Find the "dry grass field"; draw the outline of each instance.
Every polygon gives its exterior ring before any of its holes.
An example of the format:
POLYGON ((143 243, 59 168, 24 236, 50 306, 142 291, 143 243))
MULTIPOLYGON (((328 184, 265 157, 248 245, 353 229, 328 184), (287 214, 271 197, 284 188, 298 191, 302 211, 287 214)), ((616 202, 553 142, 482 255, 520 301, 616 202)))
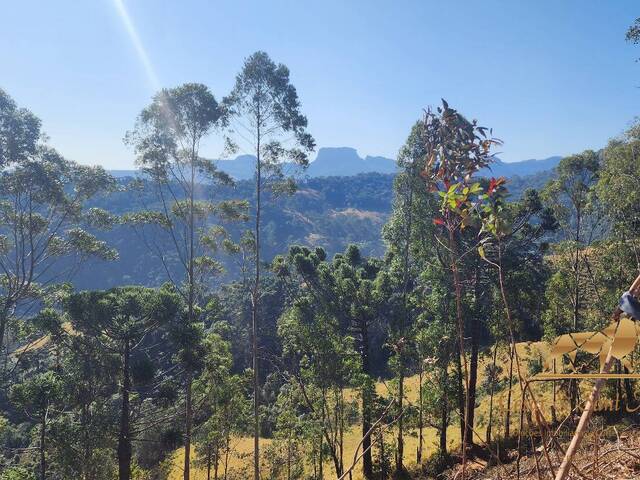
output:
MULTIPOLYGON (((234 439, 234 454, 230 457, 228 468, 231 473, 230 478, 249 478, 251 471, 253 441, 249 436, 234 439)), ((522 361, 523 374, 528 375, 529 362, 548 352, 548 347, 542 342, 518 344, 518 351, 522 361)), ((504 418, 507 400, 507 388, 503 388, 494 398, 494 412, 493 437, 504 435, 504 418)), ((489 413, 489 396, 485 395, 478 398, 475 427, 476 433, 483 438, 476 438, 476 444, 484 442, 489 413)), ((549 419, 552 402, 552 387, 550 382, 534 383, 532 387, 544 415, 549 419)), ((405 462, 409 468, 415 466, 418 443, 417 431, 408 431, 405 437, 405 462)), ((345 438, 345 463, 349 463, 361 438, 360 425, 354 425, 345 438)), ((518 431, 519 416, 518 414, 521 402, 520 388, 515 382, 512 391, 512 405, 511 428, 513 433, 518 431)), ((424 459, 437 450, 438 437, 437 430, 427 427, 424 431, 424 459)), ((459 423, 456 418, 448 430, 448 441, 449 449, 454 450, 460 443, 459 423)), ((406 380, 405 388, 408 401, 414 402, 418 395, 418 376, 413 376, 406 380)), ((182 476, 183 450, 177 450, 174 457, 174 465, 169 480, 180 480, 182 476)), ((567 402, 559 392, 557 397, 558 417, 568 414, 567 402)), ((483 380, 486 365, 491 362, 491 358, 486 355, 481 357, 479 365, 479 386, 483 380)), ((508 360, 506 351, 502 351, 498 356, 498 363, 503 369, 502 376, 508 374, 508 360)), ((206 480, 206 470, 199 468, 194 468, 192 476, 193 480, 206 480)), ((389 392, 386 382, 380 381, 376 387, 379 395, 388 396, 389 392)), ((325 479, 335 479, 335 473, 331 463, 327 462, 325 469, 325 479)), ((360 468, 356 468, 353 479, 361 480, 360 468)), ((263 438, 262 445, 268 445, 271 440, 263 438)), ((393 431, 387 434, 390 440, 397 433, 393 431)))

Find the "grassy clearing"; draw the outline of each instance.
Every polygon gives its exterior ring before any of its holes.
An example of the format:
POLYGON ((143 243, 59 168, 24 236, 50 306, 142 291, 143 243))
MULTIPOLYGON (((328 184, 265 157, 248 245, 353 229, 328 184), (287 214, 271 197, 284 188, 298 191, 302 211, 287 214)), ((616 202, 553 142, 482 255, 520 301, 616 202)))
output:
MULTIPOLYGON (((234 440, 235 453, 229 459, 230 478, 249 478, 252 471, 252 461, 253 441, 251 437, 239 437, 234 440)), ((505 387, 494 395, 493 438, 503 436, 508 389, 505 387)), ((523 374, 529 376, 529 363, 548 352, 548 348, 543 342, 518 344, 518 353, 523 360, 522 364, 523 374)), ((480 444, 484 443, 489 414, 489 395, 481 395, 477 401, 475 428, 476 434, 481 436, 480 440, 476 437, 476 443, 480 444)), ((552 400, 552 382, 534 383, 532 387, 544 415, 550 420, 552 400)), ((345 464, 350 464, 356 448, 361 440, 361 429, 359 425, 354 425, 345 436, 345 464)), ((416 465, 416 454, 418 446, 417 430, 409 430, 405 436, 405 464, 410 468, 416 465)), ((517 433, 519 426, 519 412, 521 397, 519 386, 514 382, 511 405, 511 431, 517 433)), ((425 428, 423 459, 428 457, 437 450, 438 440, 437 429, 425 428)), ((447 432, 449 449, 453 450, 460 445, 459 421, 455 418, 447 432)), ((419 392, 418 375, 406 379, 405 389, 407 399, 411 402, 415 402, 419 392)), ((182 480, 183 450, 177 450, 173 460, 174 467, 168 480, 182 480)), ((478 387, 483 383, 486 364, 491 363, 491 356, 485 355, 480 358, 479 366, 478 387)), ((558 418, 568 413, 566 398, 559 391, 557 396, 558 418)), ((498 356, 497 364, 503 368, 502 377, 506 378, 508 371, 508 357, 506 351, 501 351, 498 356)), ((389 387, 387 382, 381 381, 376 384, 377 394, 389 397, 389 387)), ((206 472, 203 468, 192 468, 192 479, 197 480, 206 480, 206 472)), ((326 462, 325 479, 335 479, 335 473, 331 462, 326 462)), ((389 440, 395 439, 397 430, 385 433, 389 440)), ((356 480, 362 479, 358 466, 353 477, 356 480)), ((269 445, 270 439, 263 439, 261 445, 269 445)), ((514 377, 518 374, 514 368, 514 377)), ((584 385, 585 391, 590 385, 584 385)))

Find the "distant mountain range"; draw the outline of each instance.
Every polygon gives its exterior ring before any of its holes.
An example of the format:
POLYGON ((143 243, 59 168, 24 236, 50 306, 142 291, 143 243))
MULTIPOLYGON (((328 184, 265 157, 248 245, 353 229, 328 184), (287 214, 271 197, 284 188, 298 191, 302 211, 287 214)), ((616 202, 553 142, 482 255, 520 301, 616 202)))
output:
MULTIPOLYGON (((360 157, 356 149, 348 147, 327 147, 319 149, 316 157, 310 164, 305 174, 310 177, 347 176, 373 172, 382 173, 395 173, 397 169, 395 160, 380 156, 372 156, 360 157)), ((480 175, 484 176, 507 177, 530 175, 555 168, 562 157, 558 156, 554 156, 544 159, 533 159, 515 162, 504 162, 498 159, 489 168, 481 170, 480 175)), ((232 160, 215 160, 219 168, 238 180, 245 180, 253 177, 255 157, 251 155, 241 155, 232 160)), ((117 177, 135 176, 139 173, 134 170, 112 170, 112 174, 117 177)), ((288 169, 295 169, 292 165, 288 169)))

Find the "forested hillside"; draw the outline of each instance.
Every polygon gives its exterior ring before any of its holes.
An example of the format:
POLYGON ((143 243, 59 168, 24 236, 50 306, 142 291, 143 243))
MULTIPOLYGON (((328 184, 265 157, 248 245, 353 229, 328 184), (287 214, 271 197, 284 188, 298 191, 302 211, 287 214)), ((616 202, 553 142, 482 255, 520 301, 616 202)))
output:
MULTIPOLYGON (((278 199, 277 203, 267 205, 264 212, 265 229, 264 250, 265 258, 270 259, 283 252, 292 244, 324 248, 329 256, 344 250, 349 244, 357 244, 366 255, 381 256, 385 250, 382 229, 392 210, 394 174, 366 173, 350 177, 320 177, 300 180, 295 194, 278 199)), ((95 231, 97 236, 119 251, 119 259, 111 261, 95 261, 79 270, 70 280, 80 289, 107 288, 120 285, 137 284, 157 286, 165 281, 162 263, 148 249, 130 226, 117 224, 107 231, 95 231)), ((152 198, 146 198, 131 184, 132 178, 119 178, 117 191, 91 200, 87 206, 102 208, 117 215, 138 211, 154 203, 152 198)), ((252 203, 253 181, 241 180, 232 187, 216 188, 201 183, 198 196, 203 199, 248 199, 252 203)), ((527 188, 540 188, 553 176, 552 171, 544 171, 534 175, 510 178, 511 196, 517 200, 527 188)), ((223 258, 228 274, 223 278, 229 280, 238 274, 238 264, 231 258, 223 258)), ((250 228, 245 222, 231 227, 235 235, 250 228)))

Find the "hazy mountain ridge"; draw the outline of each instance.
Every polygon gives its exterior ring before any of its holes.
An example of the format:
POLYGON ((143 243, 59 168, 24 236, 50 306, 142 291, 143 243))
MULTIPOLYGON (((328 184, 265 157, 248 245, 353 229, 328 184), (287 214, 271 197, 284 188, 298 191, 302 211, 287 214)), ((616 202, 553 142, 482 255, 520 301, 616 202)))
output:
MULTIPOLYGON (((373 172, 385 174, 392 174, 396 172, 397 168, 395 160, 381 156, 369 156, 361 157, 355 148, 348 147, 323 147, 318 150, 316 157, 310 164, 304 175, 312 178, 334 176, 350 176, 373 172)), ((543 159, 532 159, 515 162, 504 162, 497 158, 490 168, 483 169, 480 173, 481 176, 504 176, 508 177, 532 175, 555 168, 562 157, 558 156, 554 156, 543 159)), ((254 155, 239 155, 234 159, 226 159, 214 160, 220 169, 224 171, 237 180, 247 180, 253 177, 255 159, 254 155)), ((112 174, 117 177, 138 176, 139 172, 135 170, 111 170, 112 174)), ((297 167, 288 164, 287 169, 295 171, 297 167)))

